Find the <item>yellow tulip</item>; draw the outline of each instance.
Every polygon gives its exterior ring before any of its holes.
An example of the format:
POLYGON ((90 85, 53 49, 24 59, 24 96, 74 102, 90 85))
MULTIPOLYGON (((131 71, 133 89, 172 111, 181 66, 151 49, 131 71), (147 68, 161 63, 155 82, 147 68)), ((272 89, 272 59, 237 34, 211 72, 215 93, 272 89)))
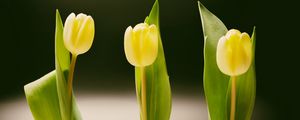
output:
POLYGON ((129 63, 137 67, 142 67, 150 65, 154 62, 157 56, 158 50, 158 32, 157 27, 153 24, 149 26, 147 23, 141 23, 139 24, 138 24, 133 28, 130 26, 126 29, 124 37, 124 48, 127 60, 129 61, 129 63))
MULTIPOLYGON (((68 99, 71 103, 72 101, 72 89, 73 77, 77 56, 86 52, 91 48, 93 42, 95 29, 94 26, 94 21, 92 17, 81 13, 76 16, 75 15, 74 13, 71 13, 67 18, 64 25, 63 34, 64 44, 66 48, 67 49, 72 53, 72 57, 70 66, 69 71, 67 86, 68 91, 68 99)), ((70 111, 72 111, 72 107, 70 107, 70 111)), ((69 118, 71 118, 72 114, 70 114, 69 118)))
POLYGON ((72 54, 78 56, 76 55, 82 54, 88 51, 91 47, 93 42, 95 29, 94 26, 94 21, 92 17, 81 13, 76 16, 75 15, 74 13, 71 13, 67 18, 64 25, 63 35, 65 47, 69 50, 72 54))
POLYGON ((240 31, 233 29, 232 29, 228 31, 226 35, 221 37, 219 40, 217 47, 217 51, 216 56, 217 64, 220 70, 225 74, 231 76, 237 76, 242 74, 246 72, 249 68, 251 64, 252 60, 252 43, 250 37, 247 33, 241 33, 240 31))

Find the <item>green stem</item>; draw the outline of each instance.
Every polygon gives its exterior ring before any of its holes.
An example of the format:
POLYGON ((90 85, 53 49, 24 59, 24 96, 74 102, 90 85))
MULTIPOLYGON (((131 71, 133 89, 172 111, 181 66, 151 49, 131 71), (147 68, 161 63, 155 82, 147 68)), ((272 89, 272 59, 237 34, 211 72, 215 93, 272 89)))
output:
POLYGON ((147 83, 144 69, 144 67, 141 67, 141 81, 142 79, 141 84, 141 94, 142 110, 142 120, 147 120, 147 105, 146 100, 147 102, 146 98, 147 94, 146 88, 147 90, 146 85, 146 81, 147 83))
POLYGON ((76 62, 77 56, 77 55, 72 54, 72 56, 69 72, 68 77, 68 81, 67 85, 68 83, 68 89, 67 87, 68 91, 68 96, 70 104, 70 120, 72 119, 72 89, 74 88, 72 88, 74 72, 76 62))
POLYGON ((236 77, 235 76, 231 76, 232 85, 231 86, 231 109, 230 116, 230 120, 235 120, 235 116, 236 102, 236 77))

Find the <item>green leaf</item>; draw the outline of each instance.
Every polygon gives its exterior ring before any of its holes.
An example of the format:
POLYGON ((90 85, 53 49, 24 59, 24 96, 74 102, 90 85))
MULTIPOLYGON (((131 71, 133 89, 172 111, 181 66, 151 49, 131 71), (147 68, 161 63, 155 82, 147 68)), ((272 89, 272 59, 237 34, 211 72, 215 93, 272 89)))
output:
MULTIPOLYGON (((169 120, 171 112, 171 90, 170 86, 169 77, 167 73, 167 69, 165 60, 163 47, 160 35, 159 36, 159 44, 158 55, 155 61, 152 65, 145 67, 146 81, 147 81, 146 85, 147 91, 146 90, 147 96, 146 94, 147 104, 147 108, 148 120, 169 120)), ((145 22, 149 24, 155 24, 158 28, 159 30, 159 5, 158 0, 156 0, 150 13, 150 15, 146 18, 145 22)), ((141 99, 141 75, 140 68, 136 67, 135 68, 135 77, 136 81, 137 97, 140 102, 141 99)))
POLYGON ((63 120, 71 120, 70 115, 72 115, 72 119, 78 120, 76 119, 81 119, 76 103, 74 95, 71 97, 73 97, 72 101, 69 101, 67 91, 67 79, 70 63, 70 55, 69 51, 65 48, 63 40, 63 26, 60 15, 58 10, 56 10, 56 21, 55 40, 55 66, 57 74, 56 76, 57 82, 56 80, 57 85, 57 89, 59 102, 61 114, 63 120), (72 108, 72 111, 70 111, 70 108, 72 108))
POLYGON ((70 116, 72 112, 72 119, 75 120, 81 119, 80 114, 77 107, 74 96, 73 97, 72 102, 67 100, 67 86, 66 77, 65 77, 68 73, 70 61, 70 56, 68 50, 64 47, 63 38, 63 26, 59 12, 57 9, 56 14, 56 19, 55 42, 55 55, 56 69, 38 80, 37 80, 24 86, 27 101, 30 107, 32 113, 35 120, 43 120, 47 118, 47 120, 71 120, 70 116), (69 109, 72 105, 72 111, 69 109))
MULTIPOLYGON (((236 87, 237 91, 236 116, 236 120, 251 120, 251 116, 253 111, 255 101, 256 91, 256 84, 255 65, 255 60, 253 56, 253 60, 253 62, 248 71, 240 76, 237 77, 237 85, 236 87)), ((256 34, 255 27, 254 27, 251 39, 252 39, 253 47, 253 55, 254 57, 255 55, 255 46, 256 34)))
MULTIPOLYGON (((211 120, 228 120, 230 116, 230 90, 231 84, 230 77, 222 73, 219 69, 216 62, 216 49, 219 38, 227 33, 227 29, 220 19, 219 19, 202 5, 199 1, 198 4, 201 18, 204 37, 204 73, 203 75, 204 89, 209 111, 209 116, 211 120)), ((256 90, 254 60, 253 58, 253 63, 249 69, 246 73, 242 75, 237 77, 237 82, 236 86, 237 90, 236 107, 236 120, 247 120, 251 119, 251 115, 253 110, 255 98, 255 88, 256 90)), ((252 36, 253 43, 254 43, 255 39, 255 29, 252 36)), ((255 49, 253 44, 253 50, 255 49)), ((253 54, 254 57, 254 51, 253 54)))
POLYGON ((27 100, 27 102, 30 107, 30 109, 35 120, 42 120, 46 118, 48 119, 46 120, 61 120, 61 118, 59 104, 57 93, 56 80, 56 73, 57 72, 53 71, 35 81, 26 85, 25 86, 24 88, 27 100))
POLYGON ((55 66, 57 73, 56 79, 58 80, 56 81, 57 85, 58 97, 59 101, 60 109, 62 117, 63 120, 67 120, 71 119, 70 117, 71 111, 70 113, 71 103, 68 98, 67 89, 67 79, 66 77, 69 69, 70 61, 70 56, 68 50, 64 47, 63 38, 63 26, 60 15, 58 9, 56 12, 56 21, 55 40, 55 66))
POLYGON ((204 42, 204 72, 203 76, 204 88, 205 94, 211 120, 226 120, 227 116, 226 111, 226 98, 229 80, 229 76, 222 74, 218 67, 216 63, 216 49, 218 41, 220 37, 226 34, 227 30, 227 29, 223 23, 216 16, 211 13, 199 2, 198 1, 199 9, 200 13, 202 22, 202 26, 204 34, 205 41, 204 42))

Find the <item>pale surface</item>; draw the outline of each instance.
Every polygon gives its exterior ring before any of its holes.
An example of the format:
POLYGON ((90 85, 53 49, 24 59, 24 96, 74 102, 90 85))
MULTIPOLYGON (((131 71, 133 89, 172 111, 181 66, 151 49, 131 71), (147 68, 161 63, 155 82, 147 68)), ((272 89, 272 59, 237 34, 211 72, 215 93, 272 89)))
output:
MULTIPOLYGON (((135 94, 114 94, 116 93, 106 94, 81 93, 76 96, 77 100, 83 119, 88 120, 139 120, 139 113, 135 94)), ((171 120, 207 120, 207 108, 204 99, 200 97, 196 96, 189 96, 191 97, 183 96, 179 96, 173 95, 173 104, 172 111, 171 120)), ((24 96, 13 99, 8 99, 4 101, 0 101, 0 120, 33 120, 33 119, 26 101, 24 96)))

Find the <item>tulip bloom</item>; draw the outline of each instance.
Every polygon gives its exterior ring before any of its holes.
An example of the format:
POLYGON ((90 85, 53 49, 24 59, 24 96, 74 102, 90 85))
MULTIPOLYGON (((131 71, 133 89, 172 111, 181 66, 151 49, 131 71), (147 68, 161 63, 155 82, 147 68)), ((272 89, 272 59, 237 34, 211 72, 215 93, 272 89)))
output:
POLYGON ((149 26, 147 23, 139 23, 141 24, 137 24, 132 30, 132 27, 130 26, 126 29, 124 37, 124 48, 126 57, 129 63, 136 67, 140 67, 141 85, 141 115, 141 119, 143 120, 147 120, 148 117, 147 112, 147 102, 146 98, 147 94, 146 89, 147 91, 146 85, 147 81, 145 75, 144 67, 153 64, 157 57, 158 51, 158 32, 157 27, 153 24, 149 26))
POLYGON ((246 72, 249 68, 251 64, 252 58, 252 44, 251 39, 247 33, 242 33, 237 30, 233 29, 229 31, 228 31, 226 35, 221 37, 219 40, 217 47, 216 60, 217 58, 217 64, 220 70, 225 74, 231 76, 237 76, 242 74, 246 72))
POLYGON ((71 13, 67 18, 65 22, 63 33, 64 42, 65 46, 73 55, 77 55, 82 54, 86 52, 90 49, 93 42, 95 29, 94 26, 94 21, 92 17, 81 13, 76 16, 75 15, 74 13, 71 13))
MULTIPOLYGON (((65 48, 72 53, 72 57, 70 66, 69 70, 67 86, 68 94, 68 99, 72 104, 72 89, 73 77, 77 56, 86 52, 91 48, 93 42, 95 29, 94 26, 94 21, 92 17, 81 13, 76 16, 75 15, 74 13, 71 13, 67 18, 64 25, 63 36, 65 48)), ((72 111, 72 108, 70 108, 70 111, 72 111)), ((70 115, 70 119, 71 117, 73 115, 70 115)))
POLYGON ((157 56, 158 50, 158 32, 157 27, 153 24, 149 26, 147 23, 139 23, 141 24, 137 24, 132 30, 132 27, 130 26, 126 29, 124 37, 124 48, 126 56, 128 62, 134 66, 138 67, 142 67, 150 65, 154 62, 157 56))
POLYGON ((251 64, 252 60, 252 44, 250 36, 246 33, 241 33, 240 31, 233 29, 232 29, 227 32, 225 36, 222 36, 219 40, 217 47, 216 60, 217 58, 217 64, 220 70, 225 74, 231 76, 231 103, 230 120, 235 120, 236 99, 236 76, 240 75, 246 72, 249 68, 251 64))

